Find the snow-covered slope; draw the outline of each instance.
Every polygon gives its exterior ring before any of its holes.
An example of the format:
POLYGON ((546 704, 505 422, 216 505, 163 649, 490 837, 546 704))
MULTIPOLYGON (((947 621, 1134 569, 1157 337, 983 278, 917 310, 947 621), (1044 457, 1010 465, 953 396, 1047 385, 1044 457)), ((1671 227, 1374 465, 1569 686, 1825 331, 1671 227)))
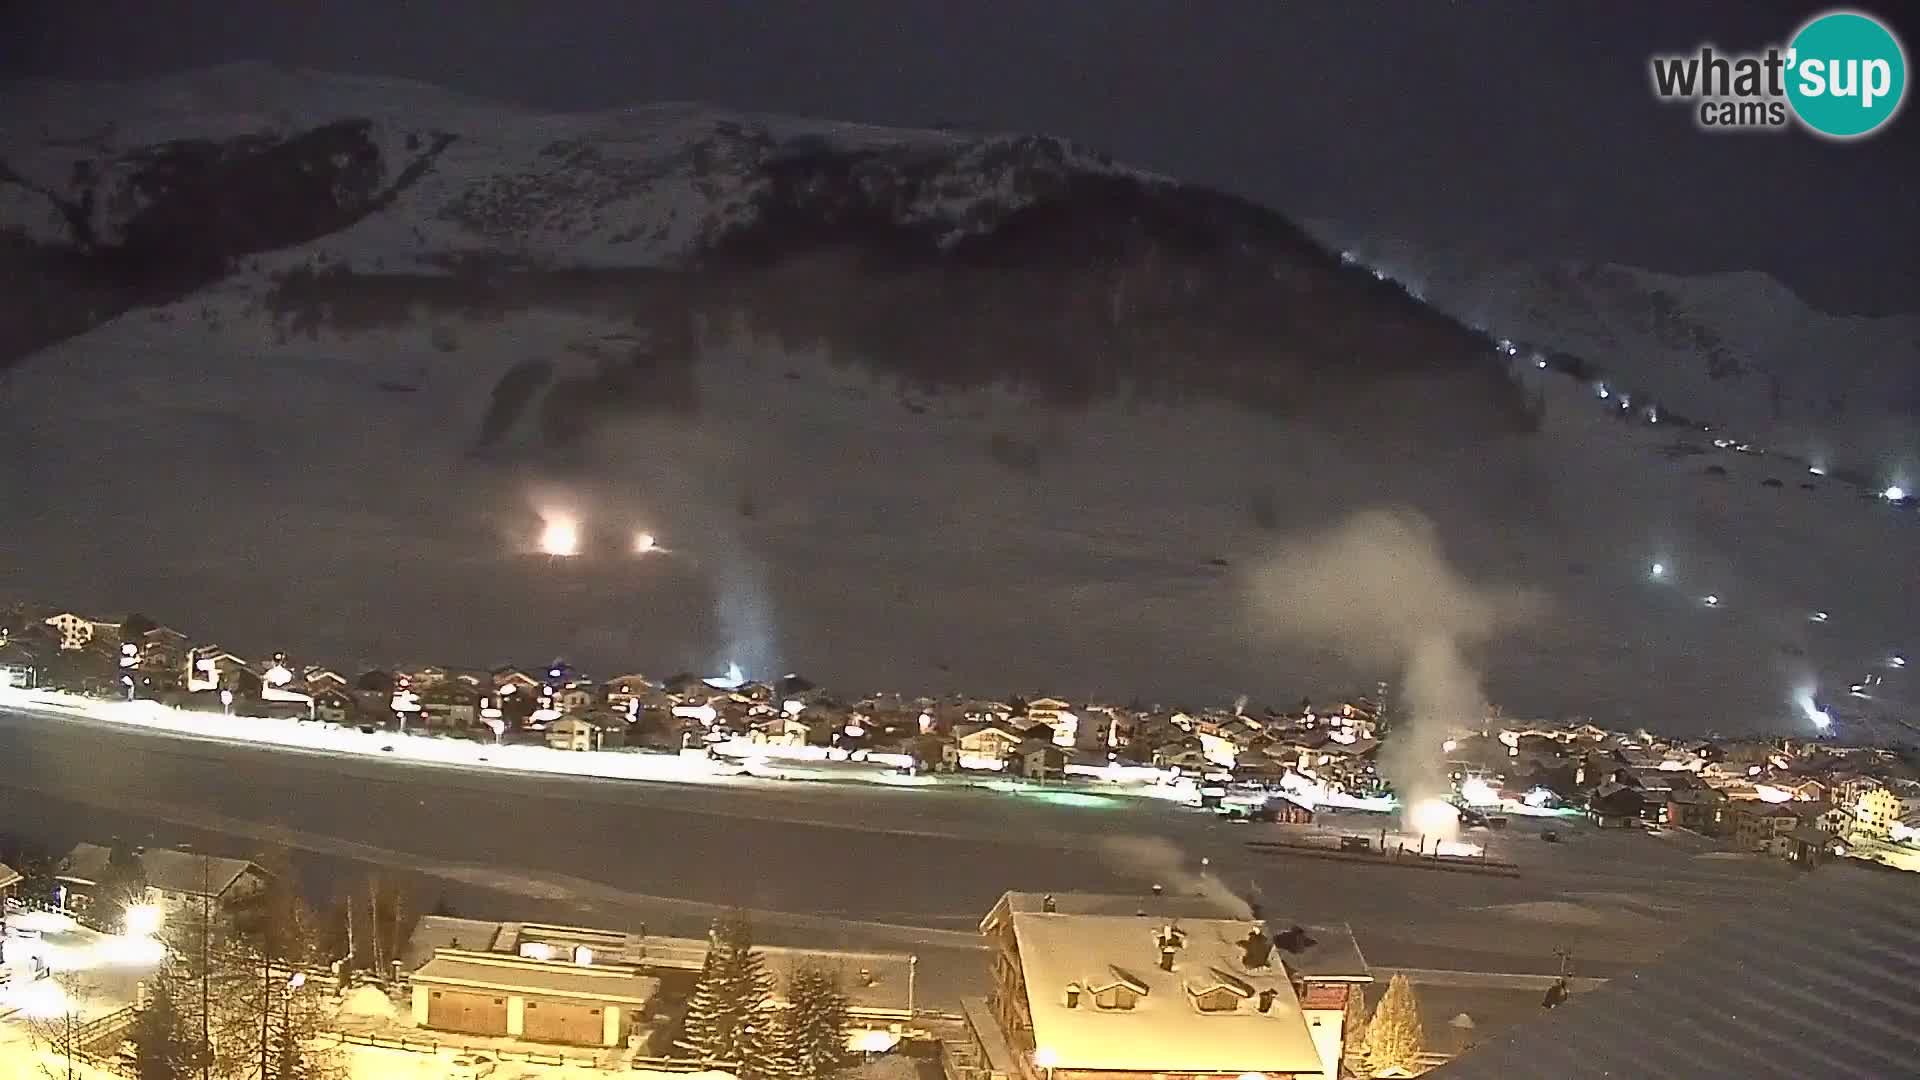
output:
POLYGON ((1463 246, 1424 247, 1329 223, 1317 223, 1315 235, 1397 280, 1428 302, 1495 336, 1578 358, 1624 389, 1643 391, 1680 413, 1710 420, 1740 438, 1871 479, 1913 474, 1920 461, 1920 313, 1877 317, 1829 314, 1813 308, 1769 274, 1745 271, 1681 277, 1629 266, 1495 257, 1463 246))
MULTIPOLYGON (((663 266, 689 259, 731 226, 748 223, 779 180, 777 165, 822 153, 848 155, 855 185, 870 185, 898 223, 924 227, 944 245, 989 229, 1073 176, 1111 175, 1163 186, 1172 181, 1120 166, 1063 140, 894 129, 727 112, 693 104, 658 104, 585 114, 545 114, 469 100, 418 82, 290 71, 259 64, 239 64, 136 84, 26 84, 5 96, 0 119, 0 155, 16 178, 0 228, 17 228, 34 241, 61 245, 75 239, 58 206, 84 204, 91 241, 104 247, 127 242, 141 212, 165 196, 150 173, 157 156, 183 144, 267 145, 341 123, 355 125, 354 141, 390 184, 417 161, 432 165, 368 217, 309 245, 303 254, 362 269, 432 268, 457 255, 507 256, 547 266, 663 266)), ((300 167, 345 167, 338 155, 300 167)))
MULTIPOLYGON (((1808 491, 1773 458, 1714 451, 1689 432, 1623 421, 1583 384, 1517 361, 1259 207, 1118 166, 1056 139, 868 129, 667 106, 553 118, 464 101, 426 87, 247 68, 198 73, 144 87, 27 89, 1 109, 13 293, 1 301, 17 360, 0 381, 0 501, 9 513, 0 594, 109 611, 133 606, 239 648, 288 647, 332 662, 491 662, 562 654, 595 670, 686 670, 738 660, 754 675, 795 668, 833 686, 1062 692, 1198 702, 1332 692, 1396 677, 1391 665, 1271 634, 1251 601, 1253 573, 1278 541, 1378 505, 1422 511, 1471 577, 1541 589, 1550 613, 1484 654, 1491 692, 1514 713, 1582 713, 1679 729, 1803 726, 1789 704, 1796 686, 1838 688, 1907 642, 1914 514, 1827 483, 1808 491), (529 554, 540 516, 560 511, 584 520, 588 552, 559 562, 529 554), (658 535, 666 553, 631 555, 637 529, 658 535)), ((1893 674, 1874 709, 1904 707, 1893 674)))

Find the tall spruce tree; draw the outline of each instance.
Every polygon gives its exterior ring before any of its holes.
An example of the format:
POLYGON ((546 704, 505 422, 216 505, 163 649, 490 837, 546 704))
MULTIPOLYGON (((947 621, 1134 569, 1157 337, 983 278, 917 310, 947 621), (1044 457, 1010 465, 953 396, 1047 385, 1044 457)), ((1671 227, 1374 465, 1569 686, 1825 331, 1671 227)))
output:
POLYGON ((1343 1075, 1362 1077, 1372 1076, 1367 1059, 1366 1045, 1368 1028, 1363 988, 1357 985, 1349 989, 1343 1020, 1342 1043, 1343 1075))
POLYGON ((126 1038, 132 1045, 132 1073, 137 1080, 183 1080, 188 1076, 198 1076, 202 1062, 202 1043, 200 1039, 200 1021, 185 1005, 195 985, 171 965, 161 965, 148 985, 151 997, 135 1016, 126 1038))
POLYGON ((1391 980, 1368 1025, 1366 1044, 1370 1066, 1376 1071, 1393 1067, 1412 1070, 1424 1048, 1424 1039, 1417 1002, 1410 984, 1404 974, 1395 974, 1391 980))
POLYGON ((708 952, 689 1001, 680 1046, 693 1055, 709 1061, 737 1063, 744 1071, 750 1068, 752 1058, 765 1055, 772 1044, 767 1025, 753 1026, 771 995, 772 980, 753 944, 751 928, 744 915, 736 914, 716 919, 710 928, 708 952))
POLYGON ((762 1008, 748 1017, 742 1029, 738 1074, 742 1080, 801 1080, 802 1075, 796 1049, 797 1042, 790 1027, 790 1019, 785 1010, 762 1008))
POLYGON ((781 1032, 789 1041, 793 1060, 800 1080, 830 1080, 852 1063, 853 1056, 848 1049, 848 1000, 831 974, 815 966, 805 965, 797 969, 789 980, 787 988, 788 1007, 781 1032))

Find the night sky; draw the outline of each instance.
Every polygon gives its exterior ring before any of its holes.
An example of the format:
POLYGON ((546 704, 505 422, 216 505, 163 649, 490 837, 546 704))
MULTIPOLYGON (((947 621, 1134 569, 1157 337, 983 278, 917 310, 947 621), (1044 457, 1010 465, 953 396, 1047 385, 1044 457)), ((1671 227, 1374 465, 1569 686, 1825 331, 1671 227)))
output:
MULTIPOLYGON (((120 79, 240 60, 419 78, 472 93, 562 110, 690 98, 741 108, 880 122, 1045 131, 1077 138, 1135 163, 1247 195, 1299 218, 1326 218, 1430 242, 1632 263, 1675 272, 1765 269, 1828 310, 1879 311, 1920 308, 1920 205, 1910 185, 1920 170, 1920 123, 1911 110, 1865 144, 1826 144, 1802 133, 1705 136, 1680 109, 1657 106, 1647 86, 1647 54, 1689 51, 1704 41, 1735 50, 1781 41, 1824 4, 1740 3, 1302 3, 1261 0, 1159 3, 1146 0, 850 0, 802 4, 703 0, 471 0, 441 4, 364 0, 295 5, 226 0, 92 2, 17 0, 0 10, 5 75, 120 79)), ((1913 55, 1920 24, 1909 8, 1877 3, 1868 10, 1894 21, 1913 55)))

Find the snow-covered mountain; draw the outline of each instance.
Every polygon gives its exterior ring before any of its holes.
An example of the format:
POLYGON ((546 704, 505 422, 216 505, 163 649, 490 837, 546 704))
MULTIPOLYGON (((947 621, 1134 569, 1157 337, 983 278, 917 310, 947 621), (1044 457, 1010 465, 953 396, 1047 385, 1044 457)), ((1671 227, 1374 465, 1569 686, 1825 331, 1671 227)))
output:
MULTIPOLYGON (((651 343, 686 341, 695 323, 738 318, 787 340, 823 342, 916 381, 938 385, 1011 379, 1058 398, 1082 399, 1130 388, 1236 396, 1304 416, 1354 386, 1388 378, 1480 380, 1465 393, 1500 428, 1527 422, 1483 338, 1336 260, 1281 216, 1243 201, 1124 167, 1059 138, 884 130, 666 105, 560 117, 481 105, 423 86, 239 65, 131 86, 28 86, 8 96, 0 125, 0 227, 8 276, 21 286, 0 330, 0 354, 16 358, 134 306, 174 300, 236 273, 274 284, 274 312, 305 331, 320 321, 380 321, 420 309, 571 305, 632 320, 651 343), (1104 336, 1097 352, 1068 345, 1104 336)), ((652 363, 675 363, 685 350, 658 346, 652 363)), ((1404 398, 1411 415, 1430 397, 1423 389, 1404 398)))
MULTIPOLYGON (((1466 575, 1538 589, 1551 614, 1485 650, 1489 690, 1514 713, 1580 713, 1688 729, 1793 724, 1792 690, 1839 687, 1904 643, 1913 604, 1911 508, 1863 502, 1842 485, 1783 483, 1780 463, 1598 408, 1588 385, 1524 362, 1262 207, 1121 165, 1058 138, 870 128, 672 105, 559 117, 466 100, 426 86, 246 66, 127 85, 12 87, 0 101, 0 502, 8 512, 0 595, 113 611, 130 605, 240 648, 290 647, 333 662, 488 662, 563 654, 596 670, 797 669, 834 686, 1096 693, 1186 701, 1297 697, 1395 679, 1395 660, 1276 633, 1252 583, 1277 541, 1379 505, 1424 513, 1466 575), (582 519, 588 551, 557 563, 529 554, 542 515, 582 519), (636 558, 630 534, 642 528, 666 550, 636 558)), ((1904 700, 1893 676, 1875 708, 1904 700)))
POLYGON ((1324 221, 1312 226, 1316 236, 1401 283, 1433 305, 1494 335, 1581 361, 1621 390, 1641 392, 1688 416, 1707 418, 1738 437, 1869 479, 1911 473, 1920 463, 1920 313, 1876 317, 1828 314, 1807 304, 1777 279, 1758 271, 1681 276, 1621 265, 1501 257, 1464 245, 1415 244, 1324 221))

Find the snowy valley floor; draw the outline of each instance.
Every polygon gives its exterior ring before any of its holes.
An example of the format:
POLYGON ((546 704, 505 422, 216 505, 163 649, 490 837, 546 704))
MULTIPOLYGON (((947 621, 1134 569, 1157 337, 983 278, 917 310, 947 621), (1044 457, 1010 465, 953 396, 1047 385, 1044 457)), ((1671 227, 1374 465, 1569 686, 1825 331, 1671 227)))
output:
MULTIPOLYGON (((1235 890, 1259 893, 1272 918, 1351 923, 1370 962, 1381 966, 1545 974, 1559 970, 1555 949, 1573 949, 1582 975, 1615 976, 1775 889, 1800 886, 1784 864, 1714 851, 1698 838, 1672 832, 1654 836, 1562 827, 1562 844, 1544 844, 1532 828, 1490 838, 1490 855, 1522 866, 1517 880, 1253 854, 1242 843, 1258 835, 1287 835, 1286 826, 1234 825, 1152 800, 1098 799, 1062 804, 985 791, 801 785, 727 788, 529 775, 501 775, 281 751, 97 728, 0 711, 0 791, 9 810, 9 829, 59 844, 118 835, 152 844, 194 843, 237 854, 280 843, 294 851, 317 898, 336 895, 374 870, 401 875, 469 916, 629 927, 644 921, 655 933, 699 935, 712 915, 733 905, 749 908, 768 942, 919 953, 924 1001, 949 1003, 984 986, 986 972, 973 925, 1004 889, 1137 891, 1196 868, 1202 858, 1235 890)), ((1384 822, 1375 815, 1323 815, 1320 828, 1372 833, 1384 822)))

